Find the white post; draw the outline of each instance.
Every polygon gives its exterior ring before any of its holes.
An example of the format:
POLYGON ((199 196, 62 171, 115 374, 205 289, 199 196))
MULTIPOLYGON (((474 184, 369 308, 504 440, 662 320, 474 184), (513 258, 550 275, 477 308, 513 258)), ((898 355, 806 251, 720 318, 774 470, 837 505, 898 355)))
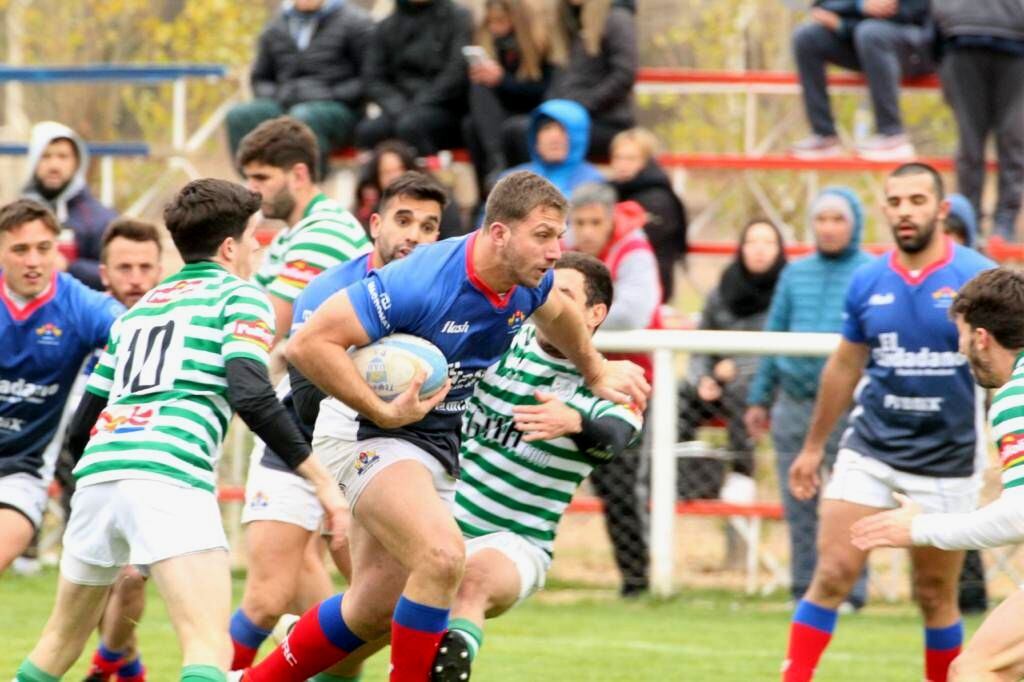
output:
POLYGON ((187 101, 186 79, 182 76, 173 81, 172 116, 172 150, 177 154, 183 153, 186 142, 186 123, 187 101))
POLYGON ((650 545, 650 579, 653 593, 658 596, 669 596, 673 592, 676 485, 676 463, 674 455, 677 391, 673 360, 674 354, 671 350, 660 349, 653 351, 654 375, 654 391, 649 415, 652 432, 650 545))
POLYGON ((114 161, 111 155, 101 157, 100 164, 101 186, 101 203, 110 207, 114 206, 115 199, 114 184, 115 186, 114 173, 114 161))

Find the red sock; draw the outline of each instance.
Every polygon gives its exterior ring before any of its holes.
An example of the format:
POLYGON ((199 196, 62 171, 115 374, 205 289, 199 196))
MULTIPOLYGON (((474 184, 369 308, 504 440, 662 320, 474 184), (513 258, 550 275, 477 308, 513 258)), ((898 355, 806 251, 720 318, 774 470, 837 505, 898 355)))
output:
POLYGON ((102 675, 102 679, 106 680, 116 676, 119 669, 124 662, 122 656, 109 651, 102 646, 93 653, 89 675, 102 675))
POLYGON ((249 682, 303 682, 339 662, 365 642, 350 631, 344 622, 341 611, 342 595, 336 595, 306 612, 295 625, 285 640, 258 665, 247 670, 243 679, 249 682))
POLYGON ((258 649, 246 646, 235 640, 232 640, 233 650, 233 655, 230 670, 239 670, 247 668, 251 666, 255 659, 258 649))
POLYGON ((948 669, 953 660, 958 656, 961 650, 963 639, 963 621, 958 621, 952 625, 942 628, 925 628, 925 673, 927 682, 947 682, 948 669))
POLYGON ((782 669, 782 682, 808 682, 813 679, 814 672, 823 653, 831 639, 837 616, 836 611, 802 600, 796 607, 791 626, 787 657, 782 669))
POLYGON ((392 622, 390 682, 429 682, 432 667, 439 644, 447 628, 449 610, 417 603, 402 596, 396 606, 392 622))

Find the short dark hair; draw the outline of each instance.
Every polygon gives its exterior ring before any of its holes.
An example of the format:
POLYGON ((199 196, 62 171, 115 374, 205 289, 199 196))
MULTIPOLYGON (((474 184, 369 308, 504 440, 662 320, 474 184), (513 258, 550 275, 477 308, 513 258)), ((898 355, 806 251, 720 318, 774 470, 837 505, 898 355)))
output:
POLYGON ((32 221, 39 220, 56 235, 60 235, 61 229, 53 213, 44 205, 34 200, 28 199, 19 199, 0 208, 0 232, 8 232, 32 221))
POLYGON ((205 178, 189 182, 164 209, 163 217, 171 237, 183 260, 187 263, 212 258, 227 237, 240 238, 246 228, 249 218, 261 207, 261 196, 235 183, 219 179, 205 178))
POLYGON ((390 183, 382 192, 378 206, 378 212, 383 214, 391 199, 402 196, 424 201, 436 201, 443 212, 448 202, 448 196, 444 187, 433 177, 423 172, 415 171, 407 171, 390 183))
POLYGON ((951 317, 961 315, 966 323, 973 328, 985 328, 1003 348, 1015 350, 1024 348, 1024 273, 1006 268, 1000 267, 981 272, 961 287, 949 311, 951 317))
POLYGON ((559 190, 550 182, 541 176, 529 171, 516 171, 502 178, 492 189, 485 206, 484 225, 485 229, 495 223, 511 224, 521 222, 537 207, 553 208, 564 214, 568 212, 568 203, 559 190))
POLYGON ((159 231, 156 225, 149 222, 128 217, 122 217, 113 221, 106 229, 102 237, 101 243, 100 262, 106 263, 109 244, 115 239, 122 238, 141 243, 152 242, 156 244, 158 254, 162 253, 162 242, 159 231))
POLYGON ((554 269, 572 269, 581 273, 585 281, 586 305, 591 306, 602 303, 610 307, 613 299, 614 289, 610 271, 604 263, 591 255, 580 252, 565 252, 555 264, 554 269))
POLYGON ((317 180, 319 153, 319 148, 315 134, 305 123, 289 116, 281 116, 263 122, 241 139, 236 157, 239 169, 253 162, 287 170, 299 163, 305 164, 313 181, 317 180))
POLYGON ((926 174, 931 176, 937 199, 940 201, 945 198, 944 182, 940 173, 932 166, 926 163, 917 161, 902 164, 895 169, 890 173, 889 177, 901 177, 913 175, 926 174))

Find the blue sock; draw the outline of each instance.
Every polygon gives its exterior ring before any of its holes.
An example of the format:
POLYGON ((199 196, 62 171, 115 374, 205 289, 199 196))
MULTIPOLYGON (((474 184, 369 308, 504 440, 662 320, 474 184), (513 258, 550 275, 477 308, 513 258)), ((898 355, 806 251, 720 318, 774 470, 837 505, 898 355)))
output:
POLYGON ((342 604, 343 594, 339 594, 322 602, 319 607, 317 614, 318 623, 326 639, 336 647, 347 653, 351 652, 363 645, 365 641, 358 637, 349 629, 342 616, 342 604))
POLYGON ((795 609, 792 621, 831 635, 834 631, 838 616, 837 610, 826 608, 805 600, 801 600, 795 609))
POLYGON ((115 651, 108 648, 101 641, 97 650, 97 653, 106 661, 113 663, 121 660, 124 655, 122 652, 115 651))
POLYGON ((141 656, 137 656, 133 661, 126 663, 119 668, 118 673, 118 677, 134 677, 140 675, 143 671, 143 667, 141 661, 141 656))
POLYGON ((925 628, 925 640, 926 648, 934 650, 946 650, 958 647, 962 645, 964 637, 964 627, 961 619, 952 625, 942 628, 925 628))
POLYGON ((232 664, 232 669, 244 669, 251 665, 260 646, 272 631, 258 627, 247 617, 240 607, 232 616, 229 627, 229 631, 234 650, 232 664))

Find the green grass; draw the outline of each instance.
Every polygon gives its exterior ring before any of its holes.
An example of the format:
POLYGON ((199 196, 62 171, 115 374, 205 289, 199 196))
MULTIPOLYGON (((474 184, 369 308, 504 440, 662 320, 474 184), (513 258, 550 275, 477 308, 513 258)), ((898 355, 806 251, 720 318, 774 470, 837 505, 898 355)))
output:
MULTIPOLYGON (((789 609, 780 599, 745 599, 729 592, 691 591, 669 601, 647 600, 624 603, 607 594, 557 588, 537 596, 505 616, 488 623, 484 647, 472 676, 478 682, 524 680, 630 682, 775 680, 786 642, 789 609)), ((921 625, 911 605, 870 605, 867 613, 841 618, 835 639, 819 670, 819 682, 876 682, 922 679, 921 625)), ((0 580, 0 679, 8 679, 34 642, 52 604, 56 576, 52 570, 31 578, 8 575, 0 580)), ((139 633, 143 654, 153 682, 177 680, 179 650, 161 601, 153 589, 139 633)), ((385 680, 386 657, 378 656, 369 666, 364 680, 385 680)), ((88 653, 65 679, 81 680, 88 653)), ((236 603, 243 581, 235 578, 236 603)), ((973 631, 979 620, 971 618, 967 626, 973 631)))

